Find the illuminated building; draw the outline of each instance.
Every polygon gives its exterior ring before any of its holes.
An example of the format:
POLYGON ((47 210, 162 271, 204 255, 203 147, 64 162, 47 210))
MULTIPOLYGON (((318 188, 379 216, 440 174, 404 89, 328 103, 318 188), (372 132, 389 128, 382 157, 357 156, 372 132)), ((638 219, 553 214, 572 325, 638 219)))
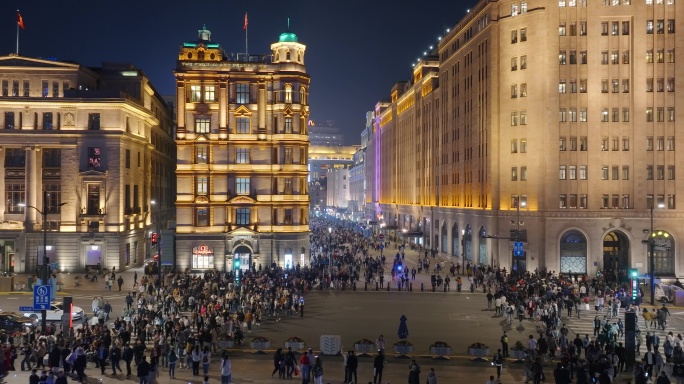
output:
POLYGON ((218 43, 212 42, 210 31, 202 27, 197 40, 185 43, 181 46, 175 73, 177 88, 177 138, 178 154, 177 177, 178 182, 176 239, 177 267, 181 269, 203 270, 215 268, 221 270, 246 269, 253 265, 291 267, 307 262, 304 257, 309 247, 307 164, 309 144, 307 135, 309 78, 304 65, 305 45, 299 43, 296 35, 288 31, 280 35, 279 40, 271 45, 271 53, 266 55, 226 54, 218 43))
POLYGON ((316 121, 310 120, 309 122, 309 134, 310 145, 315 146, 340 146, 344 145, 344 136, 339 128, 337 128, 333 120, 316 121))
POLYGON ((407 239, 440 251, 454 261, 493 264, 507 268, 595 274, 600 268, 616 271, 635 266, 641 274, 647 272, 647 246, 641 242, 648 238, 651 206, 654 212, 656 274, 681 275, 684 265, 674 256, 684 233, 681 227, 682 210, 675 193, 684 186, 675 148, 684 144, 684 135, 676 133, 677 113, 684 111, 683 98, 676 98, 676 78, 683 59, 681 50, 675 51, 676 30, 682 31, 683 8, 672 0, 598 1, 576 0, 532 1, 481 1, 441 37, 435 48, 414 65, 412 81, 395 85, 389 101, 377 103, 375 124, 366 151, 367 213, 406 230, 407 239), (513 240, 517 236, 524 244, 524 255, 513 257, 513 240))
POLYGON ((308 155, 309 179, 309 189, 311 209, 315 211, 320 211, 328 206, 327 199, 327 177, 329 170, 348 168, 353 165, 353 156, 359 146, 315 146, 311 145, 308 155))
POLYGON ((172 136, 173 124, 165 103, 142 72, 129 64, 105 64, 97 68, 88 68, 74 63, 15 56, 0 57, 0 151, 3 161, 0 171, 0 188, 5 196, 0 201, 0 268, 3 272, 34 273, 38 262, 42 265, 44 252, 43 227, 47 228, 47 253, 50 263, 57 263, 60 271, 73 272, 99 267, 120 270, 141 264, 149 252, 148 231, 159 217, 166 222, 173 214, 175 147, 172 136), (161 202, 162 214, 153 216, 150 202, 153 198, 161 202), (37 210, 46 213, 47 222, 37 210))

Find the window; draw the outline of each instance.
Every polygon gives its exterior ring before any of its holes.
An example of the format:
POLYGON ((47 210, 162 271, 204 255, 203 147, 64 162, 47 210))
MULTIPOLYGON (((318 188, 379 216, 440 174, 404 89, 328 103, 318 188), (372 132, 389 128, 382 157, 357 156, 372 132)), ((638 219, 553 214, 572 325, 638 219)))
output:
POLYGON ((287 164, 293 164, 293 148, 291 147, 285 147, 284 159, 284 163, 287 164))
MULTIPOLYGON (((28 80, 24 80, 23 83, 23 92, 22 96, 25 97, 29 97, 30 95, 30 81, 28 80)), ((67 90, 69 88, 64 88, 64 90, 67 90)))
POLYGON ((293 189, 292 188, 293 182, 292 178, 285 178, 284 181, 284 193, 287 194, 291 194, 293 193, 293 189))
POLYGON ((576 109, 572 108, 568 111, 569 122, 577 122, 577 113, 576 109))
POLYGON ((564 209, 568 208, 567 207, 567 195, 563 194, 559 195, 559 208, 564 209))
POLYGON ((577 177, 576 166, 572 165, 568 167, 568 179, 571 180, 576 180, 577 177))
POLYGON ((520 13, 523 14, 527 12, 527 2, 521 2, 521 4, 520 13))
POLYGON ((674 33, 675 31, 675 20, 673 19, 668 19, 667 22, 667 33, 674 33))
POLYGON ((580 166, 579 167, 579 179, 582 180, 587 180, 587 167, 586 165, 582 165, 580 166))
POLYGON ((601 64, 603 65, 607 65, 609 61, 609 56, 608 51, 602 51, 601 54, 601 64))
POLYGON ((42 97, 48 97, 49 95, 49 85, 48 81, 44 80, 41 82, 42 88, 41 86, 42 92, 42 97))
POLYGON ((673 78, 668 78, 667 83, 667 91, 670 92, 674 92, 675 88, 675 79, 673 78))
POLYGON ((208 145, 197 145, 195 148, 195 163, 198 164, 207 164, 208 162, 208 145))
POLYGON ((564 94, 562 93, 566 93, 566 80, 564 79, 560 79, 558 89, 559 89, 559 93, 564 94))
POLYGON ((518 122, 518 116, 517 112, 512 112, 511 115, 511 126, 517 126, 518 122))
POLYGON ((125 149, 125 168, 130 169, 131 159, 131 153, 130 149, 125 149))
POLYGON ((654 26, 653 20, 647 20, 646 23, 646 33, 649 34, 653 34, 654 26))
POLYGON ((249 84, 247 83, 237 83, 236 86, 237 98, 236 102, 238 103, 236 104, 249 104, 250 100, 249 89, 249 84))
POLYGON ((608 108, 604 108, 602 109, 601 120, 603 122, 608 122, 609 120, 608 108))
POLYGON ((42 124, 43 130, 52 130, 53 128, 53 113, 51 112, 44 112, 42 115, 42 124))
POLYGON ((587 138, 586 136, 582 136, 581 138, 580 136, 580 151, 587 151, 587 145, 588 147, 587 138))
POLYGON ((12 96, 17 97, 19 96, 19 81, 17 80, 13 80, 12 83, 12 96))
POLYGON ((43 168, 57 168, 61 167, 61 149, 46 148, 42 150, 43 154, 43 168))
POLYGON ((664 63, 664 50, 662 49, 660 49, 656 51, 656 62, 659 63, 664 63))
POLYGON ((649 122, 653 122, 653 108, 651 107, 647 107, 646 110, 646 121, 649 122))
POLYGON ((657 110, 657 121, 659 122, 663 122, 664 120, 664 108, 662 107, 657 107, 656 112, 657 110))
POLYGON ((511 181, 517 181, 518 179, 518 168, 516 167, 512 167, 511 170, 511 181))
POLYGON ((285 103, 292 103, 292 86, 289 84, 288 83, 285 87, 285 103))
POLYGON ((622 180, 629 180, 629 166, 622 166, 622 180))
POLYGON ((191 96, 190 101, 193 102, 201 102, 201 98, 202 94, 201 89, 201 85, 191 85, 190 88, 190 92, 191 96))
POLYGON ((248 117, 237 117, 236 120, 236 133, 239 134, 247 134, 251 133, 250 126, 250 118, 248 117))
POLYGON ((664 32, 664 20, 662 19, 658 19, 656 22, 656 30, 657 34, 663 34, 664 32))
POLYGON ((210 132, 211 119, 208 117, 195 117, 195 133, 205 134, 209 134, 210 132))
POLYGON ((570 22, 569 27, 569 31, 568 31, 570 36, 576 36, 577 34, 577 27, 576 22, 570 22))
POLYGON ((517 69, 517 57, 513 57, 511 60, 511 71, 516 71, 517 69))
POLYGON ((664 92, 664 79, 662 78, 658 78, 657 81, 656 86, 657 92, 664 92))
POLYGON ((667 120, 668 122, 672 122, 675 121, 675 111, 674 107, 668 107, 667 112, 667 120))
POLYGON ((196 195, 207 195, 208 191, 208 178, 205 176, 201 177, 197 177, 196 180, 196 195))
POLYGON ((601 92, 604 93, 608 93, 609 86, 608 85, 608 80, 606 79, 602 79, 601 84, 601 92))
POLYGON ((559 180, 566 180, 566 166, 564 165, 560 165, 559 168, 559 180))
POLYGON ((675 180, 675 166, 673 165, 668 165, 667 174, 667 179, 670 180, 675 180))
POLYGON ((526 69, 527 60, 526 59, 527 57, 528 56, 524 55, 520 57, 520 69, 522 70, 526 69))
POLYGON ((520 170, 520 180, 522 181, 526 181, 527 179, 527 168, 526 166, 522 166, 520 170))
POLYGON ((250 162, 250 152, 249 148, 237 148, 236 151, 236 164, 249 164, 250 162))
POLYGON ((566 63, 566 51, 564 50, 560 50, 559 53, 559 64, 561 65, 565 65, 566 63))
POLYGON ((670 63, 674 63, 675 61, 675 53, 674 49, 668 49, 667 54, 667 62, 670 63))
POLYGON ((215 86, 211 85, 208 85, 204 87, 204 96, 205 94, 204 101, 207 102, 212 102, 216 101, 215 94, 215 86))
POLYGON ((586 108, 581 108, 579 112, 579 121, 582 122, 587 122, 587 112, 586 108))
POLYGON ((647 78, 646 81, 646 92, 653 92, 653 85, 654 83, 653 78, 647 78))
POLYGON ((566 23, 563 21, 559 23, 559 36, 566 36, 566 23))
POLYGON ((285 133, 287 134, 291 134, 292 132, 292 118, 290 117, 285 117, 285 133))
POLYGON ((517 85, 512 85, 511 88, 511 98, 517 98, 517 85))
POLYGON ((605 136, 601 138, 601 151, 608 151, 608 137, 605 137, 605 136))
POLYGON ((5 199, 6 203, 6 213, 24 213, 25 195, 25 183, 18 183, 6 182, 5 185, 6 195, 5 199))
POLYGON ((622 197, 622 204, 621 208, 624 209, 630 209, 630 198, 628 194, 623 194, 622 197))
MULTIPOLYGON (((204 227, 209 226, 209 212, 207 207, 202 207, 200 208, 196 208, 195 213, 195 222, 196 226, 200 227, 204 227)), ((206 257, 208 256, 204 256, 202 257, 206 257)))
POLYGON ((100 113, 89 113, 88 116, 88 130, 99 130, 100 128, 100 113))
POLYGON ((518 140, 515 139, 511 140, 511 153, 517 153, 518 151, 518 146, 517 141, 518 140))
POLYGON ((622 150, 625 151, 629 151, 629 137, 624 136, 623 138, 622 136, 622 150))
POLYGON ((656 150, 659 151, 663 151, 664 149, 664 137, 662 136, 658 136, 656 142, 656 150))
POLYGON ((511 198, 511 208, 518 208, 519 204, 519 196, 517 195, 512 195, 511 198))
POLYGON ((653 63, 653 50, 651 49, 646 51, 646 62, 649 63, 653 63))
POLYGON ((619 180, 619 170, 618 166, 612 166, 611 168, 612 180, 619 180))
POLYGON ((619 93, 619 80, 617 79, 612 79, 611 81, 612 89, 612 93, 619 93))
POLYGON ((517 37, 518 33, 517 30, 512 30, 511 33, 511 43, 513 44, 517 43, 517 37))
POLYGON ((567 120, 567 113, 565 109, 560 109, 559 112, 559 122, 566 122, 567 120))
POLYGON ((611 35, 613 36, 617 36, 619 33, 619 24, 617 21, 613 21, 612 23, 611 21, 611 35))
POLYGON ((571 79, 569 82, 570 89, 570 93, 575 93, 577 92, 577 88, 576 81, 575 79, 571 79))
POLYGON ((622 51, 622 64, 629 64, 630 60, 630 55, 629 50, 624 50, 626 51, 622 51))
POLYGON ((622 24, 622 35, 629 35, 630 33, 630 22, 628 21, 623 21, 622 24))
POLYGON ((586 36, 587 34, 587 22, 585 21, 580 21, 579 35, 582 36, 586 36))
POLYGON ((667 205, 668 209, 675 209, 675 195, 673 194, 668 194, 667 197, 667 205))
POLYGON ((579 197, 579 208, 582 209, 586 209, 587 207, 587 195, 585 194, 580 194, 579 197))
POLYGON ((527 153, 527 141, 524 137, 523 139, 520 139, 520 153, 527 153))
POLYGON ((527 115, 526 111, 520 111, 520 125, 527 125, 527 115))
POLYGON ((613 209, 618 208, 619 204, 619 195, 615 194, 613 195, 611 195, 611 206, 613 209))
POLYGON ((527 84, 525 83, 521 83, 520 88, 520 97, 527 97, 527 84))
POLYGON ((237 208, 236 211, 236 224, 239 225, 249 225, 250 223, 250 209, 248 208, 237 208))
POLYGON ((249 195, 250 193, 250 178, 248 177, 237 177, 236 180, 236 193, 240 195, 249 195))
POLYGON ((667 150, 670 151, 674 151, 675 149, 675 137, 673 136, 668 136, 667 139, 667 150))
POLYGON ((559 140, 559 150, 562 151, 566 151, 566 138, 564 137, 560 137, 559 140))
POLYGON ((609 208, 609 195, 605 194, 603 194, 601 200, 601 207, 602 209, 606 209, 609 208))
POLYGON ((665 176, 664 174, 665 174, 664 166, 662 165, 658 165, 656 168, 656 176, 657 180, 664 180, 665 176))
POLYGON ((650 136, 646 138, 646 150, 649 151, 653 151, 654 147, 654 138, 650 136))
POLYGON ((611 51, 610 54, 610 61, 612 65, 616 65, 619 64, 619 52, 617 51, 611 51))
MULTIPOLYGON (((520 41, 523 42, 527 41, 526 30, 526 28, 521 28, 520 31, 520 41)), ((525 6, 526 8, 526 3, 523 3, 525 6)), ((523 13, 525 13, 524 11, 523 13)))
POLYGON ((619 122, 619 118, 620 114, 619 113, 619 109, 617 108, 612 108, 611 111, 612 118, 612 122, 619 122))
POLYGON ((587 64, 587 51, 583 51, 585 50, 581 51, 580 52, 580 64, 587 64))
POLYGON ((630 108, 626 107, 622 109, 622 121, 625 122, 629 122, 629 109, 630 108))
POLYGON ((609 167, 607 166, 602 166, 601 171, 601 179, 604 180, 609 180, 609 167))
POLYGON ((646 180, 653 180, 654 175, 653 174, 653 166, 651 165, 647 165, 646 168, 646 180))
POLYGON ((612 139, 612 151, 618 151, 619 149, 619 140, 617 136, 613 136, 612 139))
POLYGON ((100 168, 101 166, 101 148, 99 147, 89 147, 88 150, 88 166, 94 168, 100 168))
POLYGON ((602 36, 606 36, 608 35, 609 25, 608 27, 608 22, 601 22, 601 34, 602 36))
POLYGON ((568 207, 572 209, 576 209, 577 207, 577 195, 575 194, 570 194, 568 200, 568 207))
POLYGON ((519 4, 515 3, 511 5, 511 16, 517 16, 518 14, 518 5, 519 4))
POLYGON ((62 200, 61 199, 61 185, 54 183, 43 184, 43 189, 46 198, 45 205, 47 209, 47 212, 54 213, 60 213, 62 200))

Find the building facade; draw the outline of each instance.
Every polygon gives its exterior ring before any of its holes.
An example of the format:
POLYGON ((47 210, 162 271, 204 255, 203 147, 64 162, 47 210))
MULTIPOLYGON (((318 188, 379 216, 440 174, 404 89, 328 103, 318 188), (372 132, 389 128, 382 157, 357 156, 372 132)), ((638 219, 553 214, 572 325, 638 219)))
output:
POLYGON ((329 171, 327 178, 327 203, 328 207, 340 211, 346 211, 348 209, 351 198, 349 185, 350 179, 350 168, 341 168, 339 169, 334 169, 329 171))
POLYGON ((320 121, 308 120, 309 130, 309 139, 312 146, 344 146, 344 136, 341 130, 336 125, 334 120, 326 120, 320 121))
POLYGON ((150 252, 149 231, 158 226, 156 219, 173 217, 175 146, 172 138, 173 124, 165 104, 143 73, 131 65, 107 64, 97 68, 87 68, 77 64, 12 55, 0 58, 0 152, 4 161, 0 167, 0 189, 4 191, 4 199, 0 200, 0 271, 32 274, 43 261, 43 253, 63 272, 74 272, 97 267, 121 270, 141 264, 150 252), (153 216, 152 199, 159 202, 160 213, 153 216), (43 229, 47 232, 47 243, 43 242, 43 229))
POLYGON ((404 229, 408 239, 451 256, 453 261, 492 264, 507 268, 595 274, 599 269, 615 273, 633 267, 646 274, 649 263, 648 242, 654 241, 655 274, 666 276, 680 275, 684 270, 681 258, 675 257, 684 233, 680 224, 684 212, 676 194, 684 181, 675 147, 683 145, 684 136, 676 132, 684 104, 676 96, 676 79, 681 72, 682 50, 675 50, 677 31, 683 28, 684 8, 673 0, 592 1, 482 1, 440 39, 438 47, 415 65, 411 81, 394 86, 389 101, 376 104, 376 119, 366 151, 367 213, 389 225, 404 229), (513 256, 514 239, 524 242, 523 254, 513 256))
POLYGON ((175 72, 177 88, 177 138, 178 154, 177 177, 178 183, 176 237, 177 265, 181 270, 204 270, 216 268, 220 270, 245 269, 251 266, 276 264, 282 267, 292 267, 309 261, 305 254, 309 247, 307 163, 309 144, 307 133, 309 85, 310 79, 304 65, 305 45, 299 43, 296 35, 288 31, 280 35, 279 41, 271 45, 271 53, 267 55, 226 54, 217 43, 211 41, 211 32, 204 28, 198 31, 198 40, 184 43, 181 47, 175 72))
POLYGON ((322 213, 328 206, 328 194, 327 178, 330 170, 348 168, 353 165, 353 156, 359 146, 316 146, 312 145, 309 150, 308 161, 309 179, 310 209, 317 214, 322 213))

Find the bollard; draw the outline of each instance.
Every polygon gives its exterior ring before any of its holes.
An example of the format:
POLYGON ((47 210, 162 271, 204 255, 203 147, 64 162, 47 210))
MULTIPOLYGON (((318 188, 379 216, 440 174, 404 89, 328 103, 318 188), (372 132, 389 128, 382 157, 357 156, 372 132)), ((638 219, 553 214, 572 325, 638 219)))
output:
POLYGON ((412 292, 412 283, 409 283, 409 291, 412 292))
POLYGON ((387 291, 390 291, 390 288, 391 286, 389 281, 387 284, 387 291))
POLYGON ((366 281, 364 284, 364 290, 367 291, 368 289, 368 284, 366 281))
POLYGON ((424 285, 422 282, 420 285, 420 291, 423 292, 424 292, 424 285))
POLYGON ((376 281, 376 291, 380 290, 379 289, 379 285, 376 281))

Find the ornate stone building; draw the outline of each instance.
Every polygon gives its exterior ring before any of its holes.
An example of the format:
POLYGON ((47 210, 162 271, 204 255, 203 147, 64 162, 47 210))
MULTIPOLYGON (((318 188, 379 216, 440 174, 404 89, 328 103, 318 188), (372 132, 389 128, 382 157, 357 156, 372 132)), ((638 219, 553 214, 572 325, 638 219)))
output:
POLYGON ((198 31, 198 39, 182 44, 175 72, 177 88, 177 138, 178 154, 177 177, 178 186, 176 247, 178 260, 177 267, 181 269, 203 270, 215 268, 222 270, 245 269, 251 266, 276 264, 282 267, 291 267, 309 262, 305 256, 309 247, 307 165, 309 143, 307 133, 309 85, 310 79, 304 64, 305 45, 299 43, 296 35, 288 31, 280 35, 279 40, 271 45, 271 53, 263 55, 228 54, 212 40, 210 31, 205 28, 198 31))
POLYGON ((129 64, 105 64, 97 68, 89 68, 73 63, 39 59, 12 55, 0 58, 0 155, 4 161, 0 164, 0 189, 5 195, 0 201, 0 271, 33 274, 37 263, 42 264, 44 248, 51 263, 56 263, 61 272, 73 272, 96 267, 123 269, 141 264, 150 252, 149 230, 156 226, 155 219, 168 220, 173 214, 175 147, 172 137, 173 123, 166 105, 142 72, 129 64), (150 202, 155 198, 161 211, 153 217, 150 202), (47 244, 43 242, 43 228, 47 229, 47 244))
POLYGON ((682 118, 684 98, 677 98, 676 84, 684 52, 675 49, 678 35, 684 27, 684 8, 673 0, 592 1, 584 0, 481 1, 441 37, 438 46, 415 65, 411 80, 394 86, 390 100, 377 103, 375 124, 366 149, 367 212, 387 225, 404 229, 406 238, 452 257, 452 261, 493 264, 508 268, 596 274, 599 269, 619 274, 627 268, 638 268, 641 274, 648 271, 649 239, 654 239, 655 273, 665 276, 682 275, 684 265, 677 251, 684 235, 681 224, 684 212, 676 191, 684 187, 684 177, 675 148, 684 146, 684 136, 676 130, 682 118), (523 252, 513 255, 514 239, 524 242, 523 252))

